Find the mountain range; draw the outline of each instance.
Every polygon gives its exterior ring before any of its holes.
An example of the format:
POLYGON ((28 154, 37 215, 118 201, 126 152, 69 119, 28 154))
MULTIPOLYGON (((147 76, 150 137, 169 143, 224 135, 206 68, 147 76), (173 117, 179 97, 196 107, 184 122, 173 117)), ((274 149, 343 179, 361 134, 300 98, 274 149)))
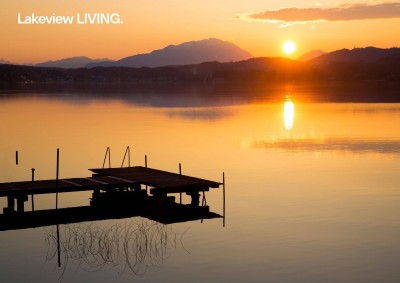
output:
MULTIPOLYGON (((32 66, 41 67, 48 67, 72 69, 83 68, 108 67, 128 67, 137 68, 146 67, 153 68, 165 66, 176 66, 196 64, 207 62, 232 62, 243 61, 254 57, 251 54, 232 43, 213 38, 203 40, 187 42, 177 45, 170 45, 162 49, 153 51, 149 53, 130 56, 114 61, 107 59, 92 59, 84 56, 68 58, 58 60, 39 63, 32 66)), ((313 50, 302 55, 296 60, 315 66, 320 66, 335 63, 344 62, 373 63, 381 60, 385 60, 389 61, 398 57, 400 52, 399 48, 382 49, 374 47, 368 47, 364 48, 342 49, 327 53, 321 50, 313 50)), ((4 59, 0 59, 0 64, 14 64, 4 59)))
POLYGON ((215 39, 189 42, 144 54, 127 57, 117 61, 109 61, 93 60, 86 57, 70 58, 53 62, 47 62, 38 66, 21 66, 9 64, 8 62, 0 63, 0 84, 21 83, 138 83, 143 84, 189 82, 235 82, 304 81, 341 80, 391 80, 400 81, 400 48, 383 49, 372 47, 337 50, 329 53, 317 50, 308 53, 295 60, 284 58, 253 58, 249 53, 230 43, 215 39))
POLYGON ((297 59, 299 61, 305 62, 318 57, 327 53, 321 50, 313 50, 304 54, 297 59))
POLYGON ((8 61, 1 58, 0 59, 0 64, 13 64, 13 63, 8 61))
POLYGON ((92 63, 107 61, 109 60, 107 59, 93 59, 86 57, 82 56, 80 57, 76 57, 61 59, 62 60, 49 61, 37 64, 34 66, 41 67, 49 67, 68 68, 72 68, 70 69, 79 68, 85 68, 87 64, 92 63))
POLYGON ((400 54, 400 48, 394 48, 384 49, 373 47, 368 47, 364 48, 344 49, 334 51, 329 53, 322 54, 319 56, 310 60, 314 64, 328 64, 340 62, 349 62, 372 63, 377 62, 386 58, 389 59, 393 56, 395 57, 400 54))
MULTIPOLYGON (((53 67, 71 69, 101 67, 158 67, 172 65, 181 65, 196 64, 213 61, 223 62, 240 61, 248 59, 253 57, 250 53, 244 50, 232 43, 213 38, 203 40, 187 42, 177 45, 170 45, 162 49, 153 51, 145 54, 139 54, 123 58, 119 60, 115 61, 108 59, 92 59, 84 56, 68 58, 40 63, 33 65, 37 67, 53 67)), ((12 64, 4 60, 0 60, 0 64, 12 64)))

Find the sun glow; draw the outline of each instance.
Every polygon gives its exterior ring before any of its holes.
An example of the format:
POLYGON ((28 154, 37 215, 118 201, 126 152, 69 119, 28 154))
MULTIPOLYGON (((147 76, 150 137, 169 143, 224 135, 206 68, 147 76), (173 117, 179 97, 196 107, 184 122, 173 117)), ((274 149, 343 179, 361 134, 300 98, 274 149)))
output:
POLYGON ((282 49, 285 54, 289 55, 293 54, 296 50, 296 45, 293 41, 287 40, 289 41, 285 41, 282 46, 282 49))
POLYGON ((285 129, 290 130, 293 128, 294 118, 294 104, 291 100, 290 97, 287 97, 285 102, 284 105, 284 125, 285 129))

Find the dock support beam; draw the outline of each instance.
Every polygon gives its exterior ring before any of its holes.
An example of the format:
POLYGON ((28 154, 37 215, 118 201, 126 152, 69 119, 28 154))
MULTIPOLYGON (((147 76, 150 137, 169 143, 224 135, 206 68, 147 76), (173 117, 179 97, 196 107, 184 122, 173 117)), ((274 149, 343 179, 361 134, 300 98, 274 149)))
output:
POLYGON ((14 196, 8 195, 7 198, 7 208, 6 206, 3 210, 4 213, 10 213, 14 212, 15 207, 14 196))
POLYGON ((191 203, 190 205, 192 206, 199 207, 200 203, 200 195, 199 191, 193 191, 185 193, 190 196, 191 196, 191 203))
POLYGON ((17 200, 17 212, 19 213, 23 213, 24 211, 24 202, 29 200, 27 195, 21 195, 16 198, 17 200))
POLYGON ((3 211, 6 214, 15 212, 15 198, 17 202, 17 212, 19 213, 23 213, 24 211, 24 201, 25 203, 28 199, 28 196, 26 195, 8 195, 7 198, 7 207, 4 208, 3 211))

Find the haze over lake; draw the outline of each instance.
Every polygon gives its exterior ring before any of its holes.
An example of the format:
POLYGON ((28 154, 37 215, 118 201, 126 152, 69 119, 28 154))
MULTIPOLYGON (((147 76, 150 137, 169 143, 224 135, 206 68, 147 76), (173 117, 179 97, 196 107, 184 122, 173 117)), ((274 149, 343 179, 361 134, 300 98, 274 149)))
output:
MULTIPOLYGON (((36 179, 55 179, 56 148, 60 148, 60 178, 91 176, 88 168, 101 167, 106 148, 111 147, 111 166, 120 167, 126 146, 131 146, 131 164, 144 166, 144 154, 148 157, 148 166, 177 173, 180 162, 184 174, 222 181, 222 171, 226 173, 227 193, 226 227, 222 226, 222 219, 186 222, 167 226, 142 218, 96 221, 77 224, 60 225, 62 268, 57 267, 55 252, 55 227, 48 227, 0 232, 0 273, 11 282, 130 282, 314 282, 395 282, 399 278, 400 238, 400 105, 390 91, 379 92, 379 88, 351 87, 321 88, 298 87, 285 85, 259 91, 227 90, 216 92, 195 88, 165 90, 83 91, 56 91, 4 92, 0 94, 0 127, 3 137, 0 141, 0 182, 31 180, 31 168, 35 168, 36 179), (108 239, 108 261, 104 261, 87 245, 71 245, 72 242, 88 244, 88 239, 108 239), (131 234, 128 256, 119 249, 124 244, 111 239, 124 239, 131 234), (142 235, 151 239, 151 247, 143 255, 142 235), (365 92, 376 99, 361 102, 365 92), (393 103, 378 101, 386 94, 393 103), (134 269, 127 267, 127 258, 136 264, 134 269), (15 150, 19 150, 19 165, 15 164, 15 150)), ((91 193, 59 194, 59 207, 88 205, 91 193)), ((222 190, 211 190, 206 197, 212 211, 222 214, 222 190)), ((55 208, 55 196, 35 196, 35 209, 55 208)), ((1 198, 1 208, 5 207, 7 199, 1 198)))

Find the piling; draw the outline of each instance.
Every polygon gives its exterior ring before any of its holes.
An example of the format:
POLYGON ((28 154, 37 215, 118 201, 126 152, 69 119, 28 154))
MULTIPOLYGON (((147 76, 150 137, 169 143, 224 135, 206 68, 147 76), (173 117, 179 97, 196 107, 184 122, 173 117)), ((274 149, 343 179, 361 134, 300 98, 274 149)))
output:
MULTIPOLYGON (((147 168, 147 155, 145 155, 145 168, 147 168)), ((148 187, 146 184, 146 188, 145 186, 146 189, 147 194, 148 192, 148 187)))
POLYGON ((60 244, 60 237, 59 228, 59 224, 56 225, 57 242, 57 246, 58 262, 58 267, 61 267, 61 259, 60 244))
POLYGON ((222 182, 223 188, 223 227, 225 227, 226 213, 225 214, 226 210, 225 212, 226 207, 225 194, 225 174, 223 171, 223 184, 222 182))
MULTIPOLYGON (((179 174, 182 175, 181 164, 180 162, 179 165, 179 174)), ((182 204, 182 193, 180 193, 180 204, 182 204)))
POLYGON ((58 191, 59 175, 59 148, 57 148, 57 152, 56 169, 56 209, 58 209, 58 191))
MULTIPOLYGON (((32 209, 33 212, 34 210, 34 194, 31 194, 32 209)), ((32 173, 32 182, 34 182, 34 180, 35 168, 33 168, 31 169, 32 173)))

